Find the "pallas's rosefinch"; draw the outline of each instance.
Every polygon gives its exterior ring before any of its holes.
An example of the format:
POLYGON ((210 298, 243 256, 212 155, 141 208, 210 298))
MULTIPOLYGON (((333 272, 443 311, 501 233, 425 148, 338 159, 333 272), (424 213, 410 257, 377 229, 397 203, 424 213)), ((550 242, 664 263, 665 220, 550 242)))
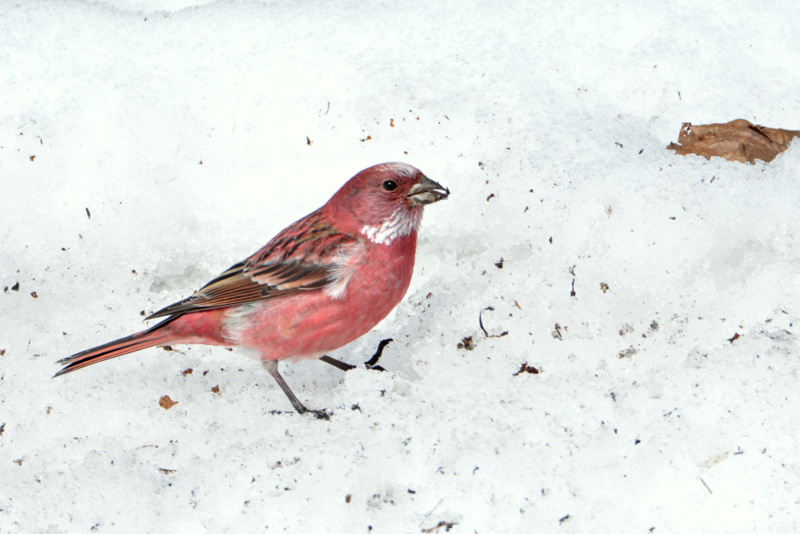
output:
POLYGON ((401 163, 385 163, 365 169, 349 180, 325 205, 287 227, 249 258, 232 266, 189 297, 153 313, 148 319, 165 317, 161 322, 145 330, 73 355, 60 361, 66 365, 57 376, 112 358, 158 345, 173 344, 199 344, 241 347, 255 352, 300 414, 308 411, 292 392, 278 372, 278 361, 286 359, 319 358, 365 334, 388 314, 401 300, 409 287, 414 265, 417 237, 424 206, 448 197, 449 191, 412 166, 401 163))

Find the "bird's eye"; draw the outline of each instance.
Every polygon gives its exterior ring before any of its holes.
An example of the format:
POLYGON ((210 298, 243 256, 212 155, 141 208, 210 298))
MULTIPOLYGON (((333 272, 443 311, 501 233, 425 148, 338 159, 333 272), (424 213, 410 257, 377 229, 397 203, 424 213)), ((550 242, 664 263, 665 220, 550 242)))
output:
POLYGON ((397 189, 398 185, 395 181, 391 180, 387 180, 382 183, 382 185, 383 189, 387 191, 393 191, 397 189))

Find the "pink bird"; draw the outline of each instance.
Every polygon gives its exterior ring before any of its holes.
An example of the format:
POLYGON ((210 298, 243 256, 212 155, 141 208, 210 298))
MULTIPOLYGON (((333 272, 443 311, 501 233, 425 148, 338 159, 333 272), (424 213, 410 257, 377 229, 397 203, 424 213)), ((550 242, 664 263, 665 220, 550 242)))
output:
POLYGON ((385 163, 365 169, 350 179, 325 205, 287 227, 249 258, 232 266, 189 297, 153 313, 147 319, 167 317, 159 323, 145 330, 76 354, 58 362, 68 364, 54 376, 59 376, 96 363, 154 346, 169 344, 198 344, 242 347, 255 352, 299 413, 310 411, 321 417, 327 416, 323 410, 308 410, 296 397, 278 372, 278 361, 286 359, 319 358, 343 368, 352 367, 324 355, 366 334, 401 301, 409 286, 414 265, 417 237, 424 206, 447 197, 450 191, 428 178, 413 166, 401 163, 385 163))

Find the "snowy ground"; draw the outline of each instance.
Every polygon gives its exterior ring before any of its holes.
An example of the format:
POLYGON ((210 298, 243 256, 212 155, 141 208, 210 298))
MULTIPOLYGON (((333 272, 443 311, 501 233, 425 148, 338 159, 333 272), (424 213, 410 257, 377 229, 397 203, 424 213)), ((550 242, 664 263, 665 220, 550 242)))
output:
POLYGON ((676 156, 665 149, 684 121, 703 123, 743 118, 772 127, 800 129, 800 43, 795 2, 518 2, 280 2, 130 0, 126 2, 0 1, 0 532, 447 532, 790 532, 800 530, 800 410, 798 322, 800 318, 800 147, 796 145, 766 166, 676 156), (389 372, 341 371, 315 361, 283 366, 284 375, 306 405, 332 410, 329 422, 296 415, 259 363, 220 348, 151 349, 53 380, 57 359, 142 328, 140 312, 148 313, 187 295, 231 264, 255 251, 284 226, 319 206, 350 176, 373 163, 399 160, 413 164, 452 190, 451 198, 426 210, 414 280, 404 303, 369 335, 332 355, 359 364, 383 338, 394 337, 381 362, 389 372), (164 394, 179 403, 167 411, 158 404, 164 394), (523 362, 539 371, 518 373, 523 362))

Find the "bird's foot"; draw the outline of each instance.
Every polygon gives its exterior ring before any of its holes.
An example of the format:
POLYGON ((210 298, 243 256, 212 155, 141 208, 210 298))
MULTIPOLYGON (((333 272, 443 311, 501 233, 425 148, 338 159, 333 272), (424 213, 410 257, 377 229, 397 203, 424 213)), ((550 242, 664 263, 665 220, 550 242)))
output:
POLYGON ((379 371, 384 371, 385 369, 381 366, 377 365, 378 362, 386 345, 394 341, 391 337, 380 341, 377 349, 375 353, 369 360, 365 362, 365 366, 369 369, 379 371))
MULTIPOLYGON (((375 353, 368 361, 364 362, 367 369, 379 371, 386 371, 383 367, 377 364, 386 345, 393 341, 393 339, 389 338, 380 341, 377 349, 375 353)), ((320 360, 336 367, 344 371, 348 371, 357 367, 326 355, 319 358, 320 360)))

